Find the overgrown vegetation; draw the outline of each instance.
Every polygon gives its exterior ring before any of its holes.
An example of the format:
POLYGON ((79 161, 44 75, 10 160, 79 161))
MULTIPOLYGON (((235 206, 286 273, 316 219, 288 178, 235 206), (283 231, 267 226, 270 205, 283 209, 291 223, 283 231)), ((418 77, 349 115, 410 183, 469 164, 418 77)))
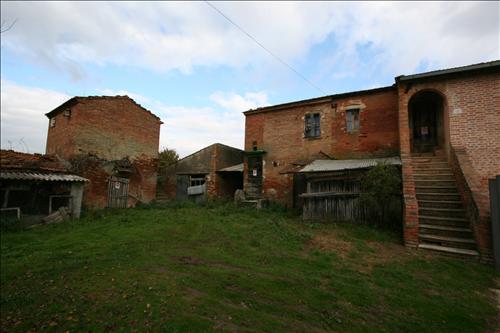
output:
POLYGON ((1 234, 1 331, 155 331, 178 332, 235 331, 263 332, 478 332, 487 330, 496 313, 488 294, 495 275, 491 268, 480 264, 404 250, 395 234, 366 226, 302 223, 299 218, 274 210, 238 209, 227 203, 209 203, 203 207, 186 202, 162 207, 147 206, 137 209, 113 209, 88 213, 82 220, 1 234))
POLYGON ((370 169, 364 176, 361 181, 361 185, 364 191, 360 197, 362 204, 366 207, 370 221, 374 222, 376 225, 396 230, 401 229, 401 218, 402 192, 401 173, 397 166, 380 163, 378 165, 370 169))
POLYGON ((159 152, 158 161, 158 165, 159 173, 162 174, 164 173, 167 167, 173 164, 179 160, 179 156, 175 149, 164 148, 163 150, 159 152))

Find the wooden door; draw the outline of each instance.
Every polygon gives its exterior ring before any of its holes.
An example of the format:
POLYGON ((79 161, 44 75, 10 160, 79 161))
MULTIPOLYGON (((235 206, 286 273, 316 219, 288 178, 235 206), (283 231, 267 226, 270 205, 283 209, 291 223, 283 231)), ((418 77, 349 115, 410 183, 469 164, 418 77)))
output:
POLYGON ((108 207, 113 208, 127 208, 128 196, 129 179, 125 178, 117 177, 114 176, 109 179, 108 184, 108 207))

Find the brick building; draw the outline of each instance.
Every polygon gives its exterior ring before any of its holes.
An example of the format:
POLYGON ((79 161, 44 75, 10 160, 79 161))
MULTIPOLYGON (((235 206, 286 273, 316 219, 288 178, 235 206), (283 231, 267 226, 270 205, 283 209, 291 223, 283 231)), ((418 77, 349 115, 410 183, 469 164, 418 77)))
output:
POLYGON ((304 191, 294 180, 300 176, 305 166, 316 160, 361 159, 400 156, 402 164, 405 245, 412 247, 421 247, 467 255, 477 255, 476 248, 483 259, 488 260, 491 253, 490 213, 487 180, 500 173, 500 61, 398 77, 393 86, 321 97, 246 111, 245 141, 244 189, 247 196, 274 200, 290 207, 297 203, 297 195, 304 191))
POLYGON ((204 201, 208 198, 222 198, 231 199, 237 189, 243 189, 243 151, 239 149, 218 143, 215 143, 200 150, 181 159, 167 168, 164 174, 159 174, 158 191, 158 197, 168 200, 174 199, 181 200, 189 199, 198 202, 204 201))
POLYGON ((149 202, 155 199, 160 126, 162 122, 159 118, 127 96, 93 96, 89 97, 74 97, 45 115, 49 118, 46 154, 55 154, 71 163, 74 172, 90 180, 84 189, 84 205, 94 208, 131 206, 139 202, 149 202))

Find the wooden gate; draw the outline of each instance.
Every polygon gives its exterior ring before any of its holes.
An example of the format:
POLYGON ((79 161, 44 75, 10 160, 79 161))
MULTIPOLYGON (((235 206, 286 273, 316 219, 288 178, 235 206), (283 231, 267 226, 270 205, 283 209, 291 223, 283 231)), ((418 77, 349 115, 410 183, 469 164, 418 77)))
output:
POLYGON ((127 208, 128 196, 129 179, 125 178, 117 177, 114 176, 109 179, 108 184, 108 207, 113 208, 127 208))

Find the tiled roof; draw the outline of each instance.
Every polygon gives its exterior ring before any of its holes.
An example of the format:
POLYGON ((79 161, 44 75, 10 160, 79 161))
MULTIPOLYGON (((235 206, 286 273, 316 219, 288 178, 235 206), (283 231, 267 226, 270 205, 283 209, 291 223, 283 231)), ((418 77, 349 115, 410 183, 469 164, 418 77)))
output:
POLYGON ((0 171, 0 179, 5 180, 25 180, 48 181, 54 181, 77 182, 84 182, 89 180, 79 176, 67 174, 44 173, 40 173, 27 171, 26 172, 20 171, 0 171))
POLYGON ((64 173, 69 171, 61 160, 54 155, 49 155, 33 154, 18 152, 11 150, 0 150, 0 167, 1 171, 10 170, 35 171, 44 173, 51 172, 59 172, 64 173))
POLYGON ((75 96, 70 99, 46 114, 49 118, 57 114, 63 110, 72 106, 82 101, 91 100, 126 100, 131 102, 161 122, 161 119, 150 111, 144 107, 128 96, 126 95, 121 96, 120 94, 116 96, 75 96))

